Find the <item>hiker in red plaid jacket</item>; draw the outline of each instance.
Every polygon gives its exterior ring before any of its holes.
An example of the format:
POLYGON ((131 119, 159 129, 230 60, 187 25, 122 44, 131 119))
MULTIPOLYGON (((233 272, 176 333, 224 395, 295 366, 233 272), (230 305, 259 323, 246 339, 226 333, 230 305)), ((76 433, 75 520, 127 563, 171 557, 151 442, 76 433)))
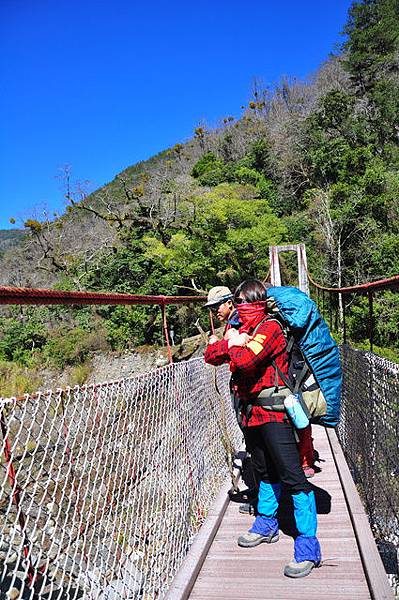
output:
MULTIPOLYGON (((261 318, 257 319, 258 328, 253 339, 250 339, 249 335, 255 327, 249 328, 242 325, 238 331, 241 336, 237 335, 237 330, 233 329, 228 330, 225 339, 209 344, 204 354, 205 362, 217 366, 228 362, 233 376, 234 387, 239 394, 243 409, 242 418, 242 426, 249 426, 259 425, 269 421, 283 421, 285 414, 266 411, 261 406, 254 406, 248 418, 245 409, 262 389, 274 386, 276 374, 271 360, 275 359, 277 365, 283 373, 288 375, 288 355, 286 351, 287 344, 281 329, 277 322, 270 320, 264 312, 261 318), (244 346, 235 344, 245 342, 249 342, 244 346)), ((284 386, 284 383, 278 375, 278 385, 284 386)))
POLYGON ((287 344, 280 325, 267 314, 264 285, 258 280, 243 281, 234 294, 234 302, 237 307, 239 319, 242 324, 239 330, 230 329, 225 335, 225 339, 209 344, 205 353, 205 361, 216 366, 229 362, 237 392, 242 404, 243 423, 246 427, 246 443, 256 470, 260 477, 256 520, 251 529, 238 538, 238 545, 249 548, 264 542, 273 543, 279 540, 279 529, 276 516, 281 493, 281 483, 287 487, 293 498, 295 520, 298 533, 294 543, 294 559, 287 564, 284 570, 286 576, 295 578, 307 576, 315 566, 319 566, 321 561, 320 545, 316 536, 317 517, 314 493, 302 470, 294 430, 284 410, 274 410, 276 396, 282 398, 290 393, 272 363, 273 360, 283 374, 288 375, 288 361, 287 344), (255 406, 261 392, 264 404, 255 406))

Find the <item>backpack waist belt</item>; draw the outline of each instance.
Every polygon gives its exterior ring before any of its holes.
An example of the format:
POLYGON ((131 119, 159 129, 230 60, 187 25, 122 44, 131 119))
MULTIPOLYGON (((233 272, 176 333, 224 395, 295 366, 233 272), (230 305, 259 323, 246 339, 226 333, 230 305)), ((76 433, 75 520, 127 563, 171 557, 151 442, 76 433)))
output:
POLYGON ((292 393, 288 387, 279 387, 277 393, 275 387, 262 389, 258 396, 251 403, 247 405, 246 414, 247 418, 249 418, 251 414, 252 408, 255 406, 260 406, 266 410, 274 411, 279 412, 285 412, 284 399, 292 393))

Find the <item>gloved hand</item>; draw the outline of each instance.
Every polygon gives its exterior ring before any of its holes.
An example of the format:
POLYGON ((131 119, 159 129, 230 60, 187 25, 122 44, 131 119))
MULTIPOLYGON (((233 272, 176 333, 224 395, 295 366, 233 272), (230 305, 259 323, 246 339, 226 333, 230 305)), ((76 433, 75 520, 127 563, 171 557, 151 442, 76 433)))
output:
POLYGON ((233 346, 239 346, 243 347, 244 346, 250 341, 251 337, 246 333, 240 333, 236 330, 235 329, 231 329, 228 333, 230 334, 228 338, 228 348, 231 348, 233 346))

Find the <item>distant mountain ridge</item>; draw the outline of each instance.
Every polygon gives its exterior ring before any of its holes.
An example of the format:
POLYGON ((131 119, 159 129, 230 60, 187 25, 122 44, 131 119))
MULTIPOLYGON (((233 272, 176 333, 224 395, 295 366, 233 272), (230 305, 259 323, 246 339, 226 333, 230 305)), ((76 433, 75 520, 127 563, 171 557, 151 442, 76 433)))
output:
POLYGON ((0 254, 4 253, 8 249, 13 246, 17 245, 26 234, 26 230, 16 229, 11 229, 7 230, 0 230, 0 254))

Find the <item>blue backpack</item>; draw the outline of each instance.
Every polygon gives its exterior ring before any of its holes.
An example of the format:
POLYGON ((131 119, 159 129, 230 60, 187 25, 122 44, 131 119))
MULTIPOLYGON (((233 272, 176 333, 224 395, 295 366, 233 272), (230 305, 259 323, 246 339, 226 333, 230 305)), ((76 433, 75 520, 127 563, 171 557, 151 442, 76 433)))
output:
POLYGON ((292 337, 288 344, 288 350, 291 351, 294 342, 300 349, 305 366, 301 371, 301 375, 310 370, 323 394, 327 405, 326 415, 311 418, 311 422, 334 428, 339 423, 340 409, 340 402, 342 375, 339 350, 336 343, 332 338, 328 327, 318 310, 315 303, 304 293, 297 288, 285 287, 272 287, 266 290, 266 297, 271 306, 275 304, 274 311, 278 310, 278 314, 272 311, 272 315, 283 321, 282 326, 286 325, 292 337))

